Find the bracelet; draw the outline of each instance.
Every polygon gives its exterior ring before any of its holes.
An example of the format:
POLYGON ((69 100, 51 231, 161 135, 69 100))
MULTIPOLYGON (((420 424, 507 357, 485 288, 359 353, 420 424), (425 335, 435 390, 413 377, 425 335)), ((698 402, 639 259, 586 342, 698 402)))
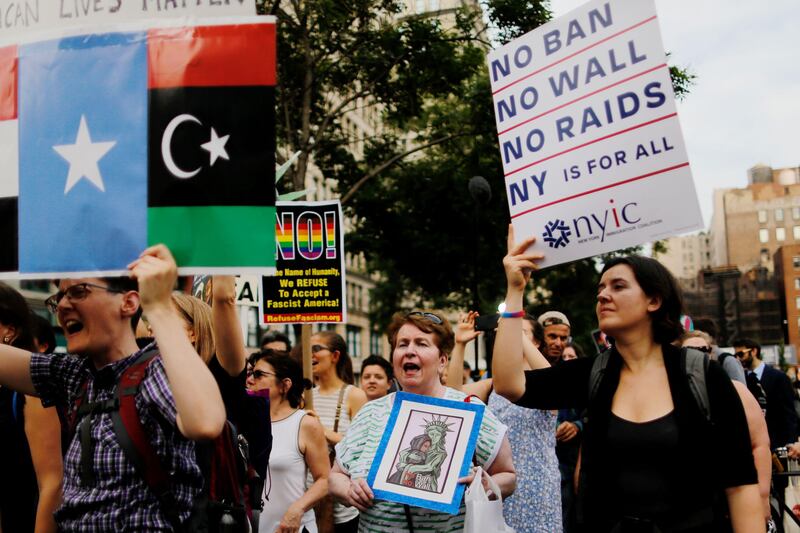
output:
POLYGON ((525 313, 524 309, 519 311, 513 312, 504 312, 500 313, 500 317, 503 318, 520 318, 524 317, 526 313, 525 313))

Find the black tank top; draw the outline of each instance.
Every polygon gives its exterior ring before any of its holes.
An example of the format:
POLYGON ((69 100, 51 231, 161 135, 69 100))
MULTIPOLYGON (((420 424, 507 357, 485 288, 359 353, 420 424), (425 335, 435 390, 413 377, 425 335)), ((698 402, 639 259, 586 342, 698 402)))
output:
POLYGON ((678 448, 678 430, 674 411, 662 417, 643 423, 636 423, 625 420, 611 413, 609 420, 608 435, 609 464, 614 466, 610 471, 615 475, 610 481, 614 491, 619 515, 641 518, 656 519, 662 517, 671 510, 670 477, 670 465, 674 463, 678 448))

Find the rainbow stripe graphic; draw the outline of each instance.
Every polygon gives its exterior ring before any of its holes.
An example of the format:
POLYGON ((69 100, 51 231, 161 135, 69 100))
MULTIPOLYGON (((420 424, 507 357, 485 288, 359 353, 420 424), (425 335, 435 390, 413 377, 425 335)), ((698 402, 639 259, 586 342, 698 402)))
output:
POLYGON ((326 232, 326 258, 330 259, 334 259, 337 257, 336 240, 336 212, 325 212, 326 232))
POLYGON ((294 213, 289 212, 285 212, 276 217, 276 226, 275 231, 277 247, 276 248, 276 259, 279 255, 283 260, 292 260, 295 258, 294 235, 294 213))
POLYGON ((307 211, 299 215, 297 226, 297 243, 299 254, 304 258, 310 260, 314 260, 320 257, 323 252, 322 217, 318 213, 307 211))

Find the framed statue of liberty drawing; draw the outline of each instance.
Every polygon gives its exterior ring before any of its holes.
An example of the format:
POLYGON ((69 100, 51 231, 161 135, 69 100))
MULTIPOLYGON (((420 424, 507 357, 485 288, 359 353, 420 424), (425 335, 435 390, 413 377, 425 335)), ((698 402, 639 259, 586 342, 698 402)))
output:
POLYGON ((481 404, 462 402, 398 392, 376 456, 372 464, 367 480, 376 498, 454 514, 459 511, 465 487, 457 483, 458 478, 468 475, 485 407, 481 404))

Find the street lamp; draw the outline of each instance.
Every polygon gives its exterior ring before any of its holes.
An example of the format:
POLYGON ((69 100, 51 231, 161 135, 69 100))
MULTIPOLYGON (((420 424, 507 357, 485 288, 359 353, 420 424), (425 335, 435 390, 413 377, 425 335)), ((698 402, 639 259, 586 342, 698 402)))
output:
MULTIPOLYGON (((479 240, 478 233, 479 227, 478 220, 481 207, 489 203, 492 197, 491 188, 487 180, 481 176, 474 176, 469 180, 468 189, 470 194, 474 202, 474 216, 472 217, 473 253, 473 262, 471 286, 472 302, 472 310, 479 311, 480 304, 478 290, 478 280, 479 240)), ((478 343, 478 339, 476 336, 474 345, 475 353, 475 372, 478 371, 479 356, 478 343)))

